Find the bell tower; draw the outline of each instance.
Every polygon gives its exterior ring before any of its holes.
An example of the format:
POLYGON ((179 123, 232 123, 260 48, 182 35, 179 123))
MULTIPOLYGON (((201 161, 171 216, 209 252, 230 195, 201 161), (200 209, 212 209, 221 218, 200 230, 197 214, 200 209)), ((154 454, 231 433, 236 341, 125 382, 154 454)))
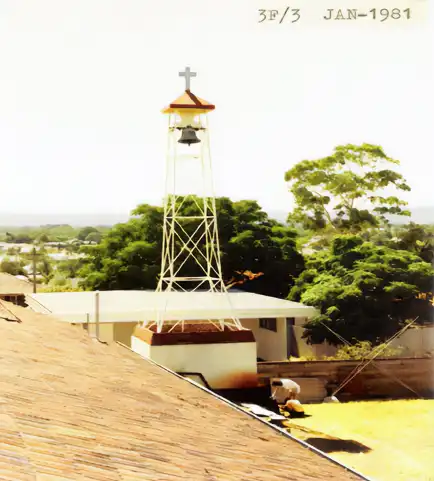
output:
MULTIPOLYGON (((196 96, 190 89, 191 78, 197 76, 188 67, 178 75, 185 78, 185 92, 162 111, 168 118, 168 142, 166 162, 166 175, 164 205, 163 241, 161 268, 157 292, 170 292, 174 291, 189 292, 198 290, 226 294, 228 304, 229 300, 222 275, 216 205, 213 183, 212 166, 210 152, 208 114, 216 108, 213 104, 196 96)), ((217 322, 223 330, 228 321, 232 328, 242 329, 240 321, 234 317, 230 320, 221 320, 217 322)), ((160 331, 165 316, 160 312, 157 324, 160 331)))
POLYGON ((214 105, 196 96, 190 89, 190 80, 197 75, 187 67, 179 76, 185 77, 185 92, 162 111, 168 118, 168 138, 161 269, 157 289, 149 298, 150 312, 145 314, 142 323, 135 328, 131 341, 132 350, 147 358, 174 371, 188 376, 200 374, 211 389, 236 389, 257 386, 256 342, 252 331, 243 327, 236 315, 235 299, 228 293, 222 277, 216 203, 213 185, 212 167, 210 154, 208 114, 215 109, 214 105))
POLYGON ((222 277, 216 207, 210 153, 208 114, 216 107, 193 94, 190 89, 190 80, 197 75, 188 67, 178 75, 185 78, 185 92, 162 111, 168 115, 168 146, 166 164, 166 181, 164 203, 163 249, 158 291, 193 291, 198 289, 213 292, 226 292, 222 277))

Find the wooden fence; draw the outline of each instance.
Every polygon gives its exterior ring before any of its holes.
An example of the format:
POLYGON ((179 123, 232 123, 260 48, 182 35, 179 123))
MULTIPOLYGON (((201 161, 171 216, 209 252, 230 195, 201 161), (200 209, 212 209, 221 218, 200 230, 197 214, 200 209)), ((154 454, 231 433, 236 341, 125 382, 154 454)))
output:
MULTIPOLYGON (((434 397, 434 358, 419 358, 377 359, 366 367, 340 391, 338 396, 342 399, 397 398, 434 397)), ((260 382, 264 384, 269 384, 269 379, 274 377, 297 379, 305 379, 314 378, 320 381, 325 387, 329 386, 333 388, 341 385, 360 363, 360 361, 309 361, 305 362, 291 361, 289 362, 264 362, 258 363, 258 374, 260 382)))

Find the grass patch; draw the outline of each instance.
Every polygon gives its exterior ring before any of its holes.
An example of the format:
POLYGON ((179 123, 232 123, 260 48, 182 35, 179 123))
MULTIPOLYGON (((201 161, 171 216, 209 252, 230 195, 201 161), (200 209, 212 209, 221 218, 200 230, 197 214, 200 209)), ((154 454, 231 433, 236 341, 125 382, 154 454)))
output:
POLYGON ((321 404, 305 406, 306 411, 311 417, 293 420, 291 433, 325 451, 332 457, 379 481, 434 481, 434 400, 397 400, 399 401, 357 402, 338 404, 321 404))

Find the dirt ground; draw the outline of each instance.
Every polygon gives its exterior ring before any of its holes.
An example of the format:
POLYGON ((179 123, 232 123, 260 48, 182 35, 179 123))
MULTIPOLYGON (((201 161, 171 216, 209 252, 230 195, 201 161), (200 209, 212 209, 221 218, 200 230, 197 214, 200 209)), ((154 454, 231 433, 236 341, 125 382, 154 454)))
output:
POLYGON ((291 434, 311 444, 358 471, 379 481, 434 481, 434 400, 401 400, 397 401, 354 402, 350 403, 305 405, 305 412, 312 416, 302 419, 294 419, 289 422, 291 426, 291 434))

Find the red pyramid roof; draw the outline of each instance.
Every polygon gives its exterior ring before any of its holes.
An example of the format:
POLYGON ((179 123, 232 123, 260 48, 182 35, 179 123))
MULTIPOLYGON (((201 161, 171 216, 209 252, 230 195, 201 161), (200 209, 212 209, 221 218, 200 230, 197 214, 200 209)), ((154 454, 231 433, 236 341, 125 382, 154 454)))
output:
POLYGON ((182 95, 172 102, 171 102, 169 106, 163 109, 163 113, 171 113, 177 110, 182 109, 205 110, 210 111, 215 109, 215 106, 209 102, 200 98, 196 96, 190 91, 186 90, 182 95))

